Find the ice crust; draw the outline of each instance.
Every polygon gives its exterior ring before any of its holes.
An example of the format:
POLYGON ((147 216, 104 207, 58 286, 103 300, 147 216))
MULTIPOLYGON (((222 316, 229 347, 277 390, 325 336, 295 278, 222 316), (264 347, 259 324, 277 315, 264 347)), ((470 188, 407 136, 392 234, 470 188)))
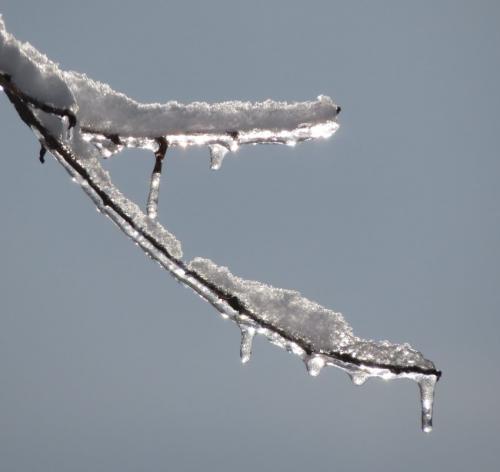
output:
POLYGON ((86 75, 74 72, 64 72, 64 76, 78 103, 79 109, 78 114, 82 128, 94 129, 100 133, 115 134, 126 137, 153 137, 175 135, 193 135, 200 134, 221 135, 237 132, 243 133, 258 130, 289 131, 335 120, 338 107, 329 97, 320 96, 316 101, 291 103, 268 100, 258 103, 233 101, 211 104, 204 102, 194 102, 186 105, 173 100, 164 104, 141 104, 121 93, 114 91, 109 85, 90 79, 86 75))
POLYGON ((186 105, 173 100, 166 103, 142 104, 113 89, 107 84, 91 79, 84 74, 72 71, 64 71, 28 43, 21 43, 5 30, 5 26, 0 16, 0 71, 10 76, 13 83, 28 96, 55 107, 72 111, 75 115, 86 140, 93 143, 105 158, 117 153, 125 146, 152 149, 155 138, 166 137, 170 146, 206 145, 211 147, 212 169, 219 169, 225 152, 220 149, 220 145, 233 152, 242 144, 265 143, 293 144, 305 140, 330 136, 339 128, 335 120, 340 109, 328 96, 321 96, 312 101, 291 103, 268 100, 256 103, 236 101, 218 103, 194 102, 186 105))
POLYGON ((224 318, 229 318, 238 324, 241 330, 240 356, 243 363, 247 363, 251 356, 254 334, 261 334, 272 343, 293 353, 302 358, 310 375, 314 377, 319 375, 324 366, 331 365, 346 371, 355 385, 362 385, 369 377, 377 377, 386 380, 400 378, 412 379, 419 385, 421 405, 421 429, 428 434, 433 429, 433 406, 435 385, 440 376, 433 363, 408 344, 393 344, 387 341, 376 342, 354 336, 351 328, 340 313, 329 310, 306 298, 296 291, 277 288, 255 281, 249 281, 233 275, 228 268, 219 266, 207 259, 197 257, 190 262, 188 266, 190 272, 215 287, 220 300, 217 304, 207 298, 219 311, 224 318), (237 299, 237 309, 231 305, 237 299))
POLYGON ((246 308, 253 313, 258 320, 308 347, 314 353, 349 355, 361 363, 376 364, 382 367, 416 367, 426 370, 435 369, 434 364, 425 358, 408 344, 393 344, 386 341, 378 342, 362 339, 353 335, 352 329, 341 314, 328 309, 304 297, 297 291, 278 288, 256 281, 249 281, 233 275, 228 268, 219 266, 208 259, 197 257, 188 266, 204 279, 213 283, 224 292, 241 300, 246 308))
POLYGON ((19 89, 29 96, 35 97, 41 102, 60 108, 75 109, 75 99, 64 78, 58 66, 28 43, 22 43, 16 40, 13 35, 6 31, 2 16, 0 14, 0 70, 10 75, 11 79, 19 89))

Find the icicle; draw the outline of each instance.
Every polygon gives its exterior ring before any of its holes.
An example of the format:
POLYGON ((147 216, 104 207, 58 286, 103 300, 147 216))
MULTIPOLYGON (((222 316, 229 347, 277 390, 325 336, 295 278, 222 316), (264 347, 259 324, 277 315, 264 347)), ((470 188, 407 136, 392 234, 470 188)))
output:
POLYGON ((162 168, 162 162, 165 156, 168 146, 166 139, 162 137, 157 139, 158 147, 157 151, 155 153, 156 160, 150 182, 150 189, 147 204, 147 214, 150 219, 156 219, 158 211, 159 192, 162 168))
POLYGON ((240 326, 241 330, 241 337, 240 354, 241 362, 244 364, 250 360, 252 352, 252 347, 253 341, 255 334, 255 328, 251 327, 244 326, 240 326))
POLYGON ((434 389, 438 378, 434 375, 423 375, 418 381, 420 392, 421 397, 422 419, 422 430, 427 433, 431 432, 433 427, 432 423, 433 411, 434 389))
POLYGON ((219 144, 214 144, 209 146, 210 152, 210 156, 211 160, 210 167, 213 170, 218 170, 221 166, 224 158, 228 151, 227 148, 219 144))
POLYGON ((159 192, 160 184, 161 172, 153 172, 151 178, 150 185, 150 189, 148 197, 147 208, 147 214, 150 219, 156 219, 157 215, 158 208, 159 192))
POLYGON ((314 376, 318 376, 325 364, 325 361, 322 356, 310 356, 306 361, 306 367, 309 374, 309 375, 314 376))

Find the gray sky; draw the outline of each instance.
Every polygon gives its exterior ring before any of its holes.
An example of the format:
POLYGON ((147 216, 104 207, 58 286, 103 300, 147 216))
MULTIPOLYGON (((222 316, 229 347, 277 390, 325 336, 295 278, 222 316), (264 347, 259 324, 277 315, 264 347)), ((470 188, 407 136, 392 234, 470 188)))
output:
MULTIPOLYGON (((304 295, 344 314, 358 336, 411 343, 444 370, 436 391, 435 430, 430 436, 419 432, 418 386, 408 381, 371 381, 355 388, 344 373, 330 368, 312 380, 298 359, 257 338, 251 363, 239 365, 239 335, 233 323, 221 321, 212 308, 173 281, 102 217, 52 158, 42 167, 37 160, 38 144, 4 97, 0 95, 0 218, 0 464, 3 471, 143 471, 364 470, 496 470, 500 428, 499 389, 500 221, 499 153, 500 135, 500 5, 495 1, 345 2, 324 1, 182 2, 85 2, 4 0, 0 8, 8 29, 69 69, 82 71, 141 101, 259 99, 307 100, 323 92, 342 105, 341 128, 333 139, 299 145, 247 147, 227 157, 220 172, 209 171, 207 150, 173 150, 168 157, 161 198, 160 220, 182 241, 186 258, 205 255, 243 277, 301 291, 304 295)), ((149 153, 128 152, 106 163, 117 183, 135 200, 144 202, 153 159, 149 153)))

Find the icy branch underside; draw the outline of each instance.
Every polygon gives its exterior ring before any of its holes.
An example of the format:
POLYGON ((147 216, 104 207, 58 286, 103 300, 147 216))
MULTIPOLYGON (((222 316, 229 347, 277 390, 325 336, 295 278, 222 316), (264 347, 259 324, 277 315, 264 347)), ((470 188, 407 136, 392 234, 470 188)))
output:
POLYGON ((290 104, 270 101, 258 103, 229 102, 211 105, 204 103, 185 105, 173 102, 162 105, 142 105, 81 74, 63 71, 28 44, 19 42, 7 32, 0 17, 0 85, 24 122, 33 130, 41 144, 40 161, 48 149, 90 197, 101 212, 105 214, 152 258, 170 272, 178 281, 191 288, 216 308, 221 315, 234 321, 241 328, 241 360, 246 363, 250 358, 253 338, 257 334, 263 335, 273 343, 299 356, 306 364, 309 373, 315 377, 325 365, 337 366, 349 374, 355 384, 361 385, 368 377, 395 378, 409 378, 418 382, 422 400, 422 426, 425 432, 432 430, 432 410, 434 387, 441 374, 432 363, 407 344, 398 345, 361 339, 355 336, 343 316, 304 298, 298 292, 274 288, 261 283, 241 279, 206 259, 196 258, 188 264, 183 261, 180 242, 156 220, 163 158, 169 146, 207 145, 211 150, 211 168, 219 168, 226 153, 244 144, 277 143, 293 145, 298 142, 332 135, 338 127, 335 120, 340 108, 327 97, 319 97, 316 101, 290 104), (155 152, 155 161, 145 213, 118 190, 100 163, 102 159, 118 152, 125 147, 145 147, 155 152))

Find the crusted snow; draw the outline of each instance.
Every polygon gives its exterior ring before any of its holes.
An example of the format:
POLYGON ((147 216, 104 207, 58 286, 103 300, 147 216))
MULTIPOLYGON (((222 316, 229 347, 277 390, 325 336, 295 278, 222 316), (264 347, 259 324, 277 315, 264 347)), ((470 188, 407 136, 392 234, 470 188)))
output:
MULTIPOLYGON (((261 143, 282 143, 292 145, 300 141, 331 136, 337 129, 336 117, 340 109, 328 96, 319 96, 316 100, 301 102, 283 102, 268 100, 257 102, 230 101, 219 103, 196 102, 185 104, 174 101, 164 103, 142 104, 113 89, 107 84, 94 80, 81 73, 63 70, 28 43, 21 43, 5 30, 5 26, 0 16, 0 72, 9 75, 14 84, 28 96, 43 103, 57 108, 70 110, 74 113, 87 140, 97 145, 102 155, 106 157, 120 150, 125 146, 151 148, 154 144, 152 140, 161 136, 168 138, 169 146, 212 145, 223 146, 234 152, 240 144, 261 143), (109 140, 109 136, 120 136, 120 146, 109 140)), ((222 159, 216 158, 214 168, 220 167, 222 159)), ((216 156, 224 156, 219 147, 216 156)))
POLYGON ((390 367, 418 367, 422 369, 434 369, 433 363, 425 358, 408 344, 393 344, 386 341, 378 342, 362 339, 353 335, 352 329, 341 314, 328 309, 304 297, 297 291, 276 288, 257 281, 248 281, 233 275, 228 268, 219 266, 207 259, 195 258, 188 267, 206 280, 214 284, 225 293, 242 301, 245 307, 257 317, 259 321, 271 326, 276 330, 310 347, 311 351, 317 353, 349 355, 360 362, 390 367))
POLYGON ((235 132, 248 132, 256 130, 289 131, 335 120, 338 107, 329 97, 321 96, 315 101, 289 103, 270 100, 254 103, 249 102, 233 101, 212 104, 204 102, 194 102, 186 105, 173 100, 164 104, 141 104, 121 93, 114 91, 109 85, 90 79, 86 75, 73 72, 65 72, 64 76, 79 105, 79 116, 82 128, 90 128, 106 134, 117 134, 129 137, 152 137, 174 135, 207 134, 223 134, 235 132))
POLYGON ((9 74, 15 85, 26 94, 37 99, 41 102, 59 108, 72 109, 75 105, 75 100, 71 91, 66 85, 66 81, 58 66, 28 43, 22 43, 15 39, 13 35, 7 32, 1 14, 0 17, 0 71, 9 74))

